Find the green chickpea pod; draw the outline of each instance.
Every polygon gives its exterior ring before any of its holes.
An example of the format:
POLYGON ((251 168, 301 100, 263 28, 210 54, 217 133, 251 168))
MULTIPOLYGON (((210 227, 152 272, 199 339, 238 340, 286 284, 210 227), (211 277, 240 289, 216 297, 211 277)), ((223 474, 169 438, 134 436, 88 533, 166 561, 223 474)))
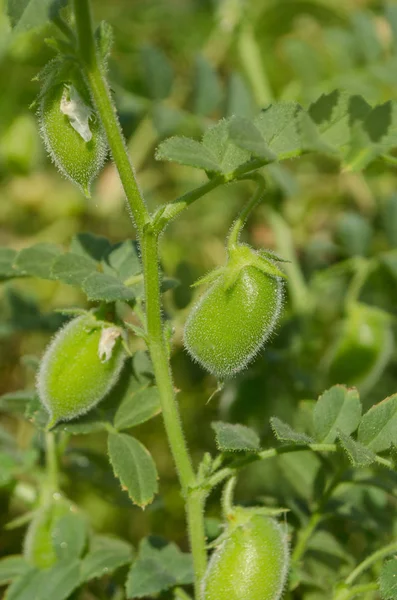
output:
POLYGON ((211 283, 210 287, 193 308, 186 323, 184 335, 185 347, 193 358, 206 369, 221 379, 227 378, 244 369, 257 354, 273 332, 281 312, 283 297, 283 273, 279 270, 271 259, 256 252, 248 246, 239 244, 229 249, 229 259, 225 267, 217 270, 201 280, 211 283))
POLYGON ((224 540, 214 552, 210 560, 203 582, 202 600, 279 600, 283 592, 288 572, 289 553, 287 537, 282 527, 277 521, 262 514, 255 514, 243 511, 231 522, 225 535, 224 540))
POLYGON ((117 381, 126 356, 121 343, 122 331, 119 327, 106 326, 90 315, 85 315, 71 320, 65 327, 61 328, 47 348, 41 363, 37 379, 37 386, 40 399, 51 416, 49 427, 53 426, 59 421, 70 420, 88 411, 103 399, 117 381))

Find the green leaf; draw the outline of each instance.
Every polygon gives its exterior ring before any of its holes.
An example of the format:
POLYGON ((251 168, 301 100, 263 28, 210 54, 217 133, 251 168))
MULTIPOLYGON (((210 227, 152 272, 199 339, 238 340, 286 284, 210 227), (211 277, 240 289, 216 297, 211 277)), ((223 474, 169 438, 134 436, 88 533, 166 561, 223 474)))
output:
POLYGON ((70 252, 92 259, 97 262, 101 262, 112 250, 112 246, 107 238, 90 233, 84 233, 84 232, 76 235, 72 240, 70 247, 70 252))
POLYGON ((178 137, 174 136, 161 143, 157 149, 156 154, 156 159, 176 162, 180 164, 206 170, 212 172, 219 172, 220 168, 215 155, 207 148, 197 141, 186 137, 178 137))
POLYGON ((350 127, 357 121, 362 121, 372 108, 359 96, 353 96, 346 92, 335 90, 328 94, 324 94, 317 100, 311 104, 308 110, 308 114, 318 128, 321 135, 321 140, 336 149, 349 144, 351 132, 350 127))
POLYGON ((23 276, 23 273, 13 266, 18 252, 10 248, 0 247, 0 281, 5 280, 12 278, 23 276))
POLYGON ((160 413, 161 409, 159 392, 157 387, 150 387, 134 393, 132 396, 126 397, 117 410, 114 421, 115 428, 119 430, 130 428, 145 422, 160 413))
POLYGON ((125 286, 120 280, 115 277, 98 272, 90 275, 87 279, 84 280, 82 287, 83 291, 86 293, 88 300, 93 301, 114 302, 118 300, 128 301, 134 299, 135 295, 132 289, 125 286))
POLYGON ((194 577, 192 561, 190 554, 182 553, 176 545, 172 543, 164 547, 159 549, 152 546, 149 540, 145 539, 141 544, 139 558, 134 563, 129 571, 126 588, 128 598, 139 598, 161 593, 177 585, 187 585, 193 583, 194 577))
POLYGON ((260 441, 259 437, 255 431, 243 425, 226 423, 218 421, 211 424, 216 434, 216 441, 218 448, 222 451, 260 451, 260 441))
POLYGON ((149 96, 154 100, 161 100, 169 96, 172 88, 173 80, 173 68, 162 50, 156 47, 149 45, 145 45, 141 50, 141 64, 149 96))
POLYGON ((84 582, 110 574, 119 568, 131 562, 133 557, 133 551, 131 545, 122 540, 108 536, 94 536, 89 551, 82 561, 81 568, 81 579, 84 582))
POLYGON ((381 596, 383 600, 397 600, 397 558, 394 558, 385 562, 382 567, 379 579, 381 596))
POLYGON ((250 153, 244 149, 237 147, 229 135, 229 128, 230 120, 223 119, 204 133, 202 144, 206 148, 213 154, 218 165, 217 172, 224 174, 232 173, 237 167, 250 160, 250 153))
POLYGON ((46 25, 58 12, 60 8, 66 4, 66 0, 7 0, 7 11, 14 33, 19 33, 46 25))
POLYGON ((195 61, 194 84, 192 107, 193 113, 205 116, 211 114, 220 104, 222 97, 222 91, 217 73, 207 59, 202 56, 198 56, 195 61))
POLYGON ((282 421, 276 417, 272 417, 270 420, 271 426, 275 436, 280 441, 288 443, 295 443, 299 445, 312 443, 314 440, 310 437, 304 433, 298 432, 282 421))
POLYGON ((157 594, 174 586, 175 582, 173 576, 166 572, 162 565, 155 561, 150 559, 138 559, 133 565, 129 573, 126 585, 126 590, 128 598, 140 598, 157 594))
POLYGON ((51 568, 43 570, 31 569, 15 580, 7 590, 6 600, 48 600, 51 598, 58 600, 67 600, 75 589, 80 586, 80 562, 76 560, 72 562, 62 562, 57 564, 51 568))
POLYGON ((11 413, 23 413, 25 409, 28 402, 37 397, 36 390, 19 390, 14 392, 10 392, 0 396, 0 411, 11 413))
POLYGON ((315 434, 318 441, 324 443, 331 443, 335 441, 338 435, 338 430, 348 435, 356 430, 360 421, 362 409, 358 393, 356 389, 349 389, 340 385, 335 385, 320 396, 315 406, 313 415, 315 434))
POLYGON ((67 284, 78 286, 82 285, 83 281, 90 275, 97 272, 97 263, 93 260, 85 256, 70 252, 68 252, 57 257, 52 265, 52 274, 53 278, 61 281, 67 284))
POLYGON ((276 154, 270 150, 262 135, 255 125, 249 119, 241 117, 235 117, 230 121, 229 128, 230 137, 238 146, 250 152, 256 157, 263 159, 270 162, 276 160, 277 158, 276 154))
POLYGON ((110 267, 109 274, 115 274, 120 280, 124 282, 130 278, 137 275, 142 272, 142 268, 138 253, 137 243, 131 240, 127 240, 114 248, 107 257, 107 261, 104 265, 106 273, 106 267, 110 267))
POLYGON ((251 118, 255 115, 256 111, 250 90, 244 80, 238 72, 231 74, 228 84, 227 97, 227 108, 226 112, 228 117, 237 116, 251 118))
POLYGON ((0 559, 0 585, 8 584, 9 583, 18 577, 26 573, 30 568, 24 557, 20 555, 10 555, 0 559))
POLYGON ((369 448, 374 452, 381 452, 390 448, 391 444, 397 444, 397 394, 395 394, 369 409, 362 418, 358 431, 358 441, 369 448))
POLYGON ((362 467, 367 466, 373 463, 376 458, 376 454, 366 447, 360 443, 356 441, 350 436, 346 434, 341 431, 338 431, 338 436, 340 444, 343 449, 344 450, 353 466, 358 467, 362 467))
POLYGON ((56 245, 47 243, 40 243, 20 251, 15 259, 14 266, 25 274, 46 279, 52 279, 53 277, 51 271, 52 265, 57 257, 61 254, 61 250, 56 245))
POLYGON ((125 434, 115 434, 111 433, 108 439, 108 450, 109 456, 115 475, 119 478, 123 488, 127 491, 131 499, 140 507, 144 507, 151 502, 158 490, 157 475, 157 471, 155 465, 151 456, 147 449, 136 439, 125 434))
POLYGON ((371 13, 357 10, 353 12, 352 17, 353 30, 355 34, 357 47, 367 62, 375 62, 380 59, 383 53, 383 49, 377 34, 375 21, 374 17, 371 13))
POLYGON ((274 104, 263 110, 261 113, 254 121, 256 127, 262 135, 267 145, 273 153, 277 155, 278 160, 284 160, 299 155, 302 151, 302 144, 300 132, 296 119, 297 115, 302 109, 298 103, 284 103, 274 104))
POLYGON ((62 517, 57 521, 56 526, 52 531, 52 540, 55 552, 59 560, 71 561, 80 557, 83 551, 86 542, 87 526, 83 517, 77 514, 69 514, 62 517))

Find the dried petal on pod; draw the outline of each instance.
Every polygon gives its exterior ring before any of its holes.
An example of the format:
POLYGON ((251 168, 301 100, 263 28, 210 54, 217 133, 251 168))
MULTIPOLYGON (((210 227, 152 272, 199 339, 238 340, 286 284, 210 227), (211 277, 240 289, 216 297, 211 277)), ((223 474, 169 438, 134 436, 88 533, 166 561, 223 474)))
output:
POLYGON ((38 113, 41 134, 50 157, 61 173, 78 185, 86 196, 90 197, 90 187, 92 182, 105 162, 107 151, 107 141, 102 125, 92 106, 82 96, 73 84, 64 82, 48 86, 41 95, 39 104, 38 113))

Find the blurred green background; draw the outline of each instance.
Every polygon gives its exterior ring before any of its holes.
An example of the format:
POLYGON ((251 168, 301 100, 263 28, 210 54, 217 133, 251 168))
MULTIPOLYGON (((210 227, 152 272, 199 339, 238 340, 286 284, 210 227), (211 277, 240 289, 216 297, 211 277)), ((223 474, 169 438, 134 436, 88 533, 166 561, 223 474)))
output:
MULTIPOLYGON (((341 172, 338 164, 329 158, 308 157, 266 168, 269 189, 265 204, 257 209, 246 227, 245 240, 255 247, 273 248, 293 262, 281 327, 254 363, 210 399, 218 383, 190 361, 182 346, 183 323, 199 291, 190 287, 197 278, 225 260, 224 241, 234 216, 253 190, 246 182, 223 187, 197 202, 169 227, 161 241, 164 272, 181 284, 165 294, 165 310, 175 329, 172 361, 186 435, 196 460, 205 450, 216 451, 210 422, 219 419, 248 424, 258 431, 266 443, 273 444, 268 418, 273 415, 304 427, 305 406, 333 383, 357 384, 366 407, 397 391, 397 368, 394 346, 397 282, 397 167, 375 163, 364 173, 341 172), (384 312, 352 315, 346 308, 345 300, 357 283, 359 301, 384 312), (369 330, 370 344, 357 340, 363 323, 369 330)), ((155 148, 162 139, 173 134, 197 136, 218 119, 233 114, 251 116, 274 100, 296 100, 305 105, 337 87, 362 96, 372 105, 397 98, 397 4, 355 0, 93 0, 95 21, 106 20, 113 26, 115 41, 109 65, 109 77, 133 162, 148 204, 151 209, 204 182, 206 177, 194 169, 155 161, 155 148)), ((0 245, 18 249, 43 241, 67 246, 75 233, 88 230, 116 242, 134 236, 115 169, 109 162, 98 179, 88 200, 69 182, 62 179, 44 153, 32 104, 39 90, 33 78, 54 54, 42 41, 52 31, 27 33, 12 39, 3 9, 0 15, 0 245)), ((160 475, 160 496, 144 513, 131 505, 110 472, 105 453, 105 435, 73 436, 63 460, 63 489, 86 511, 97 530, 114 532, 135 542, 151 531, 173 539, 186 548, 183 507, 161 421, 159 417, 138 429, 138 436, 152 450, 160 475)), ((85 305, 83 295, 60 283, 27 279, 0 287, 0 394, 33 385, 35 363, 60 321, 53 309, 85 305)), ((309 505, 313 498, 311 486, 318 465, 316 456, 299 463, 293 456, 287 471, 281 462, 258 463, 242 473, 236 496, 241 502, 254 503, 267 496, 284 503, 292 495, 299 504, 309 505)), ((0 487, 0 526, 25 511, 34 503, 37 481, 33 475, 13 486, 0 487)), ((22 448, 42 444, 32 425, 4 413, 0 420, 22 448)), ((0 554, 19 553, 23 528, 1 533, 0 554)), ((360 498, 353 498, 357 508, 346 535, 346 545, 359 544, 360 498)), ((219 517, 216 493, 209 504, 209 516, 219 517)), ((207 522, 215 534, 217 521, 207 522)))

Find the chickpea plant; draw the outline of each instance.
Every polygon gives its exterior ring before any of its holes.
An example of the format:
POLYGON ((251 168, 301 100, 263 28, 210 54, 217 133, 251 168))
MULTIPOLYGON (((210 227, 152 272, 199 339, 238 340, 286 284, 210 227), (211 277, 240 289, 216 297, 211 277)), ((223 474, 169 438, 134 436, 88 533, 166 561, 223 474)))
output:
MULTIPOLYGON (((205 454, 199 465, 193 464, 184 434, 170 367, 171 331, 163 316, 161 294, 173 283, 160 275, 159 242, 169 223, 193 203, 220 186, 245 181, 256 189, 232 226, 227 242, 227 261, 195 283, 204 289, 186 321, 184 336, 186 350, 201 367, 223 382, 248 366, 274 332, 281 317, 285 292, 294 284, 288 259, 268 249, 255 250, 239 239, 248 216, 266 195, 267 166, 309 153, 333 157, 345 170, 360 171, 372 162, 388 160, 395 145, 396 105, 390 102, 373 108, 361 98, 339 90, 322 96, 305 110, 296 102, 273 103, 253 119, 232 116, 207 129, 201 141, 175 136, 160 143, 155 157, 205 171, 208 181, 150 214, 135 175, 118 120, 107 75, 107 61, 112 45, 112 28, 103 22, 94 31, 89 0, 57 1, 9 0, 8 11, 13 27, 27 29, 51 20, 60 34, 49 41, 57 55, 38 76, 40 90, 35 106, 44 145, 57 168, 87 195, 109 152, 120 176, 137 240, 115 244, 87 232, 75 235, 67 251, 46 242, 22 250, 0 249, 1 280, 29 277, 56 280, 80 288, 93 308, 71 308, 38 365, 36 389, 1 397, 0 410, 19 412, 35 424, 45 444, 45 466, 40 495, 34 509, 9 527, 27 525, 22 553, 0 559, 0 584, 7 584, 5 600, 42 600, 75 598, 106 574, 114 583, 100 597, 115 598, 171 597, 181 600, 272 600, 303 597, 300 590, 313 585, 312 599, 324 597, 304 558, 320 523, 329 517, 335 489, 362 471, 376 486, 396 492, 397 394, 370 408, 364 415, 357 389, 343 385, 352 381, 364 386, 379 372, 392 344, 389 315, 357 300, 364 276, 361 263, 352 261, 344 266, 356 274, 346 305, 346 320, 340 338, 328 358, 330 373, 344 367, 347 377, 323 393, 309 409, 306 428, 297 429, 275 417, 270 422, 277 444, 263 449, 256 431, 244 425, 219 421, 213 423, 219 455, 205 454), (161 412, 185 507, 190 554, 182 552, 172 541, 160 547, 145 538, 136 553, 127 541, 91 532, 83 513, 62 492, 59 475, 61 460, 71 435, 107 431, 110 467, 133 503, 142 508, 150 504, 158 491, 157 469, 149 450, 130 431, 161 412), (290 508, 266 502, 245 508, 234 504, 234 488, 240 470, 253 463, 293 454, 317 456, 322 463, 314 507, 297 522, 288 523, 290 508), (205 531, 205 503, 214 488, 223 485, 221 534, 210 542, 205 531), (361 347, 360 329, 369 327, 384 350, 380 355, 369 349, 355 366, 349 363, 350 347, 361 347), (130 342, 133 335, 145 341, 148 353, 131 353, 130 342), (141 325, 132 325, 121 317, 128 306, 141 325)), ((391 530, 389 541, 365 556, 360 564, 347 563, 341 578, 332 582, 331 600, 397 598, 397 539, 391 530)), ((9 457, 9 473, 26 473, 38 456, 25 455, 15 462, 9 457)), ((274 216, 269 221, 280 232, 280 224, 274 216)))

